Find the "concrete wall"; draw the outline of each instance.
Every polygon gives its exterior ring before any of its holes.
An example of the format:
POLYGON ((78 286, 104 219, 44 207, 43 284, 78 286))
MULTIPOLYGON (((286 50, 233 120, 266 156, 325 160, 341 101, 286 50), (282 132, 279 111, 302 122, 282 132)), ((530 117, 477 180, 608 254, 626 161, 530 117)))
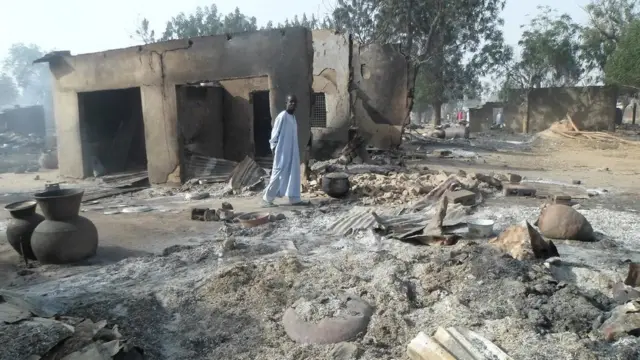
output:
POLYGON ((358 46, 354 44, 352 63, 353 69, 353 96, 356 100, 354 109, 356 122, 359 128, 372 135, 370 145, 381 148, 388 148, 401 144, 401 129, 403 122, 409 117, 408 104, 408 67, 405 57, 392 45, 381 45, 373 44, 365 46, 358 46))
POLYGON ((313 59, 313 91, 325 93, 327 113, 327 128, 312 128, 314 153, 330 153, 338 147, 343 146, 348 139, 348 129, 351 124, 351 113, 349 93, 350 63, 351 42, 348 34, 336 33, 330 30, 314 30, 312 34, 314 54, 313 59))
MULTIPOLYGON (((179 155, 177 129, 176 85, 206 80, 219 80, 263 76, 268 76, 272 118, 282 109, 287 93, 294 93, 299 97, 299 109, 310 109, 310 95, 312 83, 312 46, 310 30, 302 28, 291 28, 283 30, 277 30, 179 40, 90 54, 60 57, 50 62, 50 68, 54 77, 54 106, 58 139, 59 167, 62 175, 79 178, 87 176, 82 165, 84 161, 78 116, 78 92, 137 87, 141 88, 149 178, 152 183, 179 182, 179 155)), ((305 145, 309 137, 309 111, 301 111, 297 113, 300 144, 305 145)))

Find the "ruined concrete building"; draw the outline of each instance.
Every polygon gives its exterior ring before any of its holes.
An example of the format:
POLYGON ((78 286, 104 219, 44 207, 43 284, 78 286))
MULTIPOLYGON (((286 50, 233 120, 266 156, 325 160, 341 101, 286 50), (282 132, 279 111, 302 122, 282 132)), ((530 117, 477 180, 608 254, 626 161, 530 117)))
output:
POLYGON ((408 115, 407 62, 394 46, 358 46, 348 35, 325 31, 310 31, 304 28, 283 29, 176 40, 102 52, 72 56, 67 52, 46 58, 54 78, 54 98, 60 173, 64 176, 79 178, 91 176, 96 162, 100 163, 108 173, 147 169, 151 183, 183 183, 189 176, 187 158, 191 156, 239 161, 248 155, 258 159, 270 157, 269 140, 272 119, 283 109, 287 93, 298 95, 299 142, 303 148, 313 132, 313 151, 324 156, 347 141, 352 126, 371 134, 371 145, 386 148, 400 143, 400 126, 408 115))

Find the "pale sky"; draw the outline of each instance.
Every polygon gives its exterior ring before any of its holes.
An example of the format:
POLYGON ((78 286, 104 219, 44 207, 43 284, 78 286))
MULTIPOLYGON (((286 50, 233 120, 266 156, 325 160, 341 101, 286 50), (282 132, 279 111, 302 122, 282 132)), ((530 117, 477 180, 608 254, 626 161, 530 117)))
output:
MULTIPOLYGON (((136 45, 137 41, 130 39, 141 17, 149 18, 152 28, 161 33, 167 20, 181 11, 188 13, 193 11, 198 6, 206 6, 215 2, 211 0, 182 0, 178 1, 160 0, 109 0, 105 1, 85 0, 7 0, 2 3, 0 13, 0 57, 4 56, 8 47, 14 42, 34 43, 46 50, 70 50, 72 54, 78 54, 136 45)), ((258 19, 258 25, 262 25, 271 20, 276 23, 303 13, 321 15, 329 13, 335 0, 306 0, 302 1, 284 0, 276 1, 254 0, 215 1, 220 12, 225 14, 234 10, 237 5, 245 15, 254 16, 258 19)), ((505 33, 508 43, 516 44, 521 33, 520 25, 527 23, 529 14, 535 14, 537 5, 547 5, 570 14, 578 21, 584 21, 586 17, 582 8, 590 0, 507 0, 507 5, 503 14, 505 21, 505 33)))

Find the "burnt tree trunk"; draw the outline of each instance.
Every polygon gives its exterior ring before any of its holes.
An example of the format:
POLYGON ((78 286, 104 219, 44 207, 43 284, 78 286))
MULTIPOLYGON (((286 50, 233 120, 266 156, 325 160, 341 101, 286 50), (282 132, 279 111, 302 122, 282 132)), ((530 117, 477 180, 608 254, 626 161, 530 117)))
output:
POLYGON ((432 104, 434 113, 434 125, 436 126, 441 125, 442 121, 442 102, 436 102, 432 104))

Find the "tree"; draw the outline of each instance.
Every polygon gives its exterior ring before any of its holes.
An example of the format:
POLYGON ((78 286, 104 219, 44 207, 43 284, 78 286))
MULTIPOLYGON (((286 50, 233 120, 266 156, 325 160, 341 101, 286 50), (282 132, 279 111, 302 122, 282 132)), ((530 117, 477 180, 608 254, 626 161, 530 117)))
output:
POLYGON ((132 35, 131 38, 141 40, 144 44, 148 44, 156 42, 155 35, 155 31, 149 27, 150 23, 148 19, 143 18, 139 23, 135 31, 135 35, 132 35))
POLYGON ((588 24, 581 29, 582 49, 582 59, 585 64, 586 70, 594 74, 593 80, 598 81, 603 79, 606 66, 609 58, 614 52, 628 25, 635 20, 640 19, 640 2, 636 0, 591 0, 593 1, 584 8, 589 17, 588 24))
POLYGON ((9 48, 8 54, 5 58, 2 66, 4 73, 14 79, 22 102, 33 104, 47 104, 51 96, 51 75, 48 68, 45 64, 33 64, 33 61, 45 55, 45 51, 35 44, 30 44, 16 43, 9 48))
POLYGON ((5 73, 0 73, 0 107, 11 105, 15 104, 19 94, 17 87, 14 81, 10 76, 5 73))
POLYGON ((483 75, 498 62, 497 55, 504 56, 502 34, 498 27, 503 23, 499 16, 505 4, 504 0, 469 1, 461 0, 338 0, 338 6, 333 12, 332 17, 336 28, 349 31, 364 42, 393 43, 401 43, 401 51, 410 64, 410 79, 407 85, 412 93, 415 89, 416 101, 429 102, 433 105, 437 122, 441 120, 440 109, 443 101, 453 98, 459 98, 465 92, 476 92, 478 83, 477 78, 483 75), (463 61, 466 55, 472 59, 467 62, 463 61))
POLYGON ((336 8, 332 11, 332 17, 326 19, 327 25, 339 31, 351 33, 359 43, 363 45, 379 41, 385 35, 379 25, 378 19, 380 16, 380 9, 382 5, 382 1, 376 0, 338 0, 336 8))
POLYGON ((300 19, 297 15, 291 20, 287 19, 282 23, 280 23, 276 26, 274 26, 272 21, 269 21, 266 26, 261 29, 281 28, 302 26, 312 30, 327 28, 331 27, 330 19, 326 18, 322 20, 322 21, 316 17, 312 13, 311 17, 307 17, 307 16, 304 12, 300 19))
MULTIPOLYGON (((188 15, 183 12, 180 13, 167 22, 162 36, 156 40, 163 41, 177 39, 181 39, 204 36, 251 31, 258 30, 256 17, 249 17, 240 12, 239 8, 236 7, 234 11, 224 16, 219 13, 216 5, 212 4, 211 6, 197 7, 194 13, 188 15)), ((138 25, 132 37, 140 40, 146 44, 156 42, 155 31, 151 29, 148 19, 143 18, 138 25)))
POLYGON ((585 71, 581 59, 580 27, 566 14, 559 14, 554 10, 548 7, 539 7, 540 13, 531 20, 529 24, 523 26, 524 31, 519 42, 520 51, 517 57, 507 64, 503 69, 504 81, 502 90, 507 91, 513 89, 526 89, 557 86, 571 86, 580 82, 585 71))
POLYGON ((640 20, 635 20, 627 28, 624 34, 619 37, 616 42, 616 49, 608 59, 605 66, 606 81, 609 83, 632 88, 636 91, 640 91, 640 20))

